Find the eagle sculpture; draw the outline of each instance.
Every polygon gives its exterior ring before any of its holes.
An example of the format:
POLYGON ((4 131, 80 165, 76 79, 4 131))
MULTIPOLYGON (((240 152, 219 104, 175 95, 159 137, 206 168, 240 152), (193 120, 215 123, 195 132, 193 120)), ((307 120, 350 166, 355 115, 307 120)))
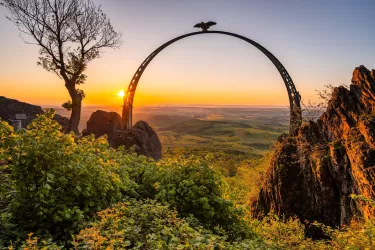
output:
POLYGON ((195 25, 194 28, 201 28, 203 32, 208 31, 208 29, 212 26, 216 25, 218 23, 211 21, 207 22, 202 22, 195 25))

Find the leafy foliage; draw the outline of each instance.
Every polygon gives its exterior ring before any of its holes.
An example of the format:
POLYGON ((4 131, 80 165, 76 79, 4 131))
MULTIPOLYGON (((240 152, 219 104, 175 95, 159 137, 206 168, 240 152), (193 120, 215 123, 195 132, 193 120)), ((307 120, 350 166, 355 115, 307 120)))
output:
POLYGON ((1 143, 0 157, 8 162, 4 168, 7 181, 0 183, 1 199, 7 203, 6 210, 10 223, 13 223, 21 235, 29 232, 48 233, 64 238, 69 238, 71 233, 79 227, 78 223, 83 219, 108 206, 112 203, 121 200, 124 196, 135 192, 136 183, 130 180, 127 171, 128 166, 121 165, 116 160, 117 155, 109 146, 105 138, 95 140, 92 136, 76 141, 73 134, 64 134, 60 132, 60 125, 52 119, 55 113, 49 112, 34 120, 27 129, 15 132, 2 121, 0 129, 1 143))
POLYGON ((6 123, 2 122, 0 132, 2 142, 0 146, 0 155, 2 159, 6 159, 4 182, 0 183, 1 200, 6 202, 6 208, 2 214, 4 230, 12 233, 4 238, 15 238, 20 237, 24 239, 29 232, 34 232, 38 235, 51 235, 55 238, 67 240, 71 234, 79 230, 82 222, 90 218, 97 212, 108 207, 112 204, 130 197, 155 199, 161 202, 168 203, 183 216, 195 216, 203 227, 220 231, 222 227, 227 231, 235 229, 236 235, 229 235, 233 238, 246 237, 245 227, 241 222, 241 211, 235 207, 233 203, 223 198, 223 194, 226 186, 219 174, 210 168, 207 160, 194 158, 180 161, 171 159, 156 163, 145 158, 127 154, 123 149, 115 150, 109 147, 105 137, 96 140, 92 137, 86 137, 78 139, 72 134, 63 134, 60 130, 60 125, 52 119, 54 112, 49 111, 44 115, 40 116, 32 122, 28 129, 16 132, 6 123))
MULTIPOLYGON (((99 213, 99 218, 88 227, 81 231, 75 238, 75 248, 98 249, 198 249, 222 249, 233 246, 225 241, 225 237, 214 235, 209 231, 201 227, 196 228, 192 228, 187 221, 177 217, 177 212, 170 210, 167 206, 159 204, 152 200, 140 201, 131 200, 130 202, 117 204, 110 208, 99 213)), ((257 240, 245 243, 249 246, 253 248, 261 247, 261 242, 257 240)))
POLYGON ((71 111, 72 109, 72 103, 69 99, 68 101, 62 104, 62 107, 68 111, 71 111))
MULTIPOLYGON (((40 240, 37 236, 33 236, 34 234, 29 232, 28 237, 21 245, 21 249, 28 250, 55 250, 64 249, 64 247, 60 246, 59 247, 56 243, 52 242, 52 238, 51 238, 47 240, 40 240)), ((13 244, 11 244, 8 248, 8 250, 19 249, 13 244)))
POLYGON ((273 247, 277 249, 308 249, 313 243, 311 239, 306 239, 304 231, 305 229, 304 225, 296 218, 290 218, 285 220, 275 215, 270 214, 261 221, 253 221, 252 226, 257 234, 268 244, 273 247))
MULTIPOLYGON (((54 112, 48 111, 32 122, 28 129, 15 132, 5 121, 0 123, 0 247, 7 246, 11 249, 61 249, 68 247, 71 239, 70 245, 78 249, 276 249, 374 249, 373 237, 375 232, 375 224, 373 220, 363 221, 353 221, 350 225, 339 228, 331 228, 316 222, 312 225, 321 228, 328 238, 324 240, 314 241, 305 237, 305 226, 296 218, 286 219, 271 215, 260 221, 246 218, 244 211, 227 198, 229 193, 236 189, 229 187, 225 180, 238 188, 246 189, 245 183, 236 184, 233 177, 224 177, 215 170, 215 156, 208 154, 205 158, 192 156, 177 157, 157 162, 128 153, 122 148, 115 150, 110 148, 105 137, 96 140, 92 137, 76 138, 74 134, 64 134, 60 132, 60 125, 52 119, 54 112)), ((352 199, 358 199, 373 206, 375 201, 353 194, 352 199)), ((242 176, 247 176, 248 172, 244 171, 242 176)), ((246 197, 243 193, 238 197, 246 197)))
MULTIPOLYGON (((260 221, 255 220, 250 222, 252 229, 263 241, 266 244, 272 249, 355 249, 374 249, 375 245, 373 238, 375 234, 375 220, 369 220, 365 221, 357 220, 353 220, 350 225, 344 225, 339 228, 333 228, 317 222, 312 223, 311 225, 321 229, 326 236, 326 239, 313 241, 313 240, 304 236, 305 225, 302 224, 298 218, 291 218, 285 219, 271 214, 260 221)), ((375 204, 375 201, 356 195, 352 195, 352 198, 361 200, 367 202, 372 206, 375 204)))
POLYGON ((239 237, 246 237, 246 233, 243 231, 245 227, 241 222, 242 210, 236 207, 232 201, 223 198, 225 189, 227 189, 226 183, 224 182, 219 173, 211 169, 207 160, 195 157, 188 159, 170 160, 160 164, 156 177, 156 183, 154 180, 154 186, 157 192, 155 198, 160 201, 166 202, 176 209, 183 216, 187 216, 192 215, 208 228, 213 229, 218 226, 222 228, 228 232, 232 231, 234 235, 229 235, 234 238, 239 237))

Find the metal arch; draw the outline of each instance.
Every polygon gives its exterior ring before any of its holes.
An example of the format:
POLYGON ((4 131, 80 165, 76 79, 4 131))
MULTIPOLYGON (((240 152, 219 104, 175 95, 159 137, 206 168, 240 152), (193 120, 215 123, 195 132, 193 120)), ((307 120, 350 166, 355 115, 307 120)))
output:
POLYGON ((227 35, 238 38, 247 42, 251 44, 257 48, 265 54, 271 61, 275 66, 281 75, 287 89, 289 99, 290 107, 290 132, 291 132, 302 123, 302 114, 300 101, 301 97, 294 84, 292 79, 285 68, 277 58, 270 52, 262 46, 254 41, 250 39, 240 35, 233 33, 222 31, 203 31, 199 32, 195 32, 186 34, 175 38, 169 41, 158 48, 148 56, 137 70, 132 79, 128 87, 124 101, 122 116, 126 129, 130 129, 132 126, 132 116, 133 102, 136 89, 139 81, 143 73, 152 59, 164 49, 173 43, 184 38, 196 35, 207 34, 222 34, 227 35))

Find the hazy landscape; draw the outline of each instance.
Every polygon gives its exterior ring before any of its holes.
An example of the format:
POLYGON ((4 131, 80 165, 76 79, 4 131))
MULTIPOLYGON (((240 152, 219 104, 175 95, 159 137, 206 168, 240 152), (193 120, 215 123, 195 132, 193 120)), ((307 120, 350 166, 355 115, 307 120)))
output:
POLYGON ((0 136, 0 250, 257 250, 375 250, 375 86, 375 32, 375 1, 361 0, 302 1, 152 0, 0 0, 0 136))
MULTIPOLYGON (((133 124, 140 120, 146 121, 157 133, 161 141, 165 152, 168 148, 173 149, 187 147, 199 150, 207 149, 226 150, 232 149, 244 153, 250 153, 259 155, 263 155, 269 151, 277 138, 283 133, 287 133, 289 126, 289 109, 280 107, 243 107, 221 106, 216 107, 204 106, 187 106, 183 107, 141 107, 134 109, 133 124)), ((101 107, 84 107, 82 110, 82 116, 79 128, 82 130, 86 128, 86 124, 92 113, 98 110, 121 113, 121 108, 101 107)), ((69 112, 61 108, 55 107, 51 107, 56 109, 57 113, 69 118, 69 112)))

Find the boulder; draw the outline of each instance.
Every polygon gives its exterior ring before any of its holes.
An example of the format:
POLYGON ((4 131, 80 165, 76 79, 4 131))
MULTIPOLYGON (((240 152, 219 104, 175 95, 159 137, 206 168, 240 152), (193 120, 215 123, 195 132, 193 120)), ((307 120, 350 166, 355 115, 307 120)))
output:
POLYGON ((70 125, 70 121, 69 119, 58 114, 55 114, 54 118, 53 119, 57 121, 62 127, 61 131, 65 133, 69 133, 70 131, 69 129, 70 125))
POLYGON ((162 157, 162 146, 158 136, 154 130, 144 121, 139 121, 129 130, 118 130, 114 132, 113 141, 113 147, 125 146, 125 148, 129 148, 133 146, 135 147, 135 152, 140 155, 144 155, 152 158, 159 161, 162 157))
POLYGON ((118 130, 122 128, 123 126, 123 122, 120 115, 115 112, 108 112, 100 110, 96 110, 90 117, 90 118, 87 122, 87 129, 83 131, 83 135, 90 134, 94 134, 96 139, 97 138, 105 134, 108 136, 109 142, 111 145, 112 143, 112 138, 114 130, 118 130))
POLYGON ((109 112, 98 110, 92 114, 87 123, 87 129, 83 130, 83 135, 94 134, 96 138, 106 134, 111 147, 117 148, 122 145, 127 149, 134 147, 136 154, 143 155, 158 160, 162 158, 162 146, 157 134, 145 121, 139 121, 129 130, 123 130, 123 122, 119 114, 113 112, 109 112))
POLYGON ((353 218, 368 218, 374 215, 374 211, 366 203, 350 198, 351 193, 374 199, 375 152, 375 73, 362 66, 354 70, 352 82, 350 89, 340 87, 335 89, 326 111, 317 122, 305 123, 290 135, 281 136, 275 146, 275 152, 259 194, 253 204, 253 215, 260 217, 272 211, 279 215, 293 216, 297 215, 302 221, 317 221, 332 226, 337 226, 350 223, 353 218))

